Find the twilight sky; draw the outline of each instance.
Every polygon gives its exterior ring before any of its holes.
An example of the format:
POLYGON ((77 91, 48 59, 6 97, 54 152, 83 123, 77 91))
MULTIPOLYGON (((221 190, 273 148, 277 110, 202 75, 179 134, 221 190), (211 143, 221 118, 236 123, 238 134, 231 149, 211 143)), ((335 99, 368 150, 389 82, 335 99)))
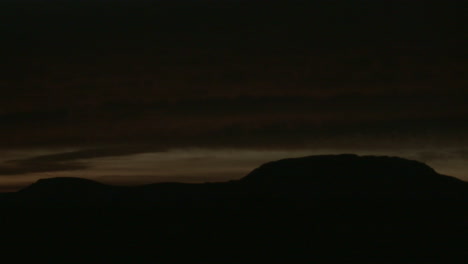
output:
POLYGON ((165 181, 204 182, 238 179, 264 162, 282 158, 320 154, 345 153, 393 155, 424 161, 441 173, 468 180, 468 51, 466 5, 459 1, 368 0, 344 1, 179 0, 142 1, 4 0, 0 5, 1 24, 0 103, 0 191, 16 190, 40 178, 60 176, 84 177, 115 184, 136 184, 165 181))

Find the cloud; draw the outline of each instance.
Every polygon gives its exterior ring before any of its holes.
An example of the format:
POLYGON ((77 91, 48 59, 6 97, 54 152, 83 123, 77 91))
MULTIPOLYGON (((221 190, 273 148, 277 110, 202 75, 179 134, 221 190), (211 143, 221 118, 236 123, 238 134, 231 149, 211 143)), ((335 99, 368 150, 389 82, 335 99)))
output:
POLYGON ((56 110, 46 111, 42 110, 38 110, 26 112, 12 112, 8 113, 0 114, 0 127, 4 128, 7 127, 19 127, 35 125, 54 125, 61 124, 69 120, 69 110, 65 109, 60 109, 56 110))
POLYGON ((37 162, 26 160, 22 161, 8 162, 0 167, 0 175, 18 175, 30 173, 47 172, 63 171, 80 170, 88 168, 85 164, 77 162, 62 162, 58 163, 54 162, 37 162))
MULTIPOLYGON (((91 107, 80 105, 61 110, 24 113, 11 113, 0 116, 0 142, 5 147, 42 145, 47 146, 55 145, 88 147, 96 144, 107 145, 135 144, 152 146, 180 147, 184 144, 197 145, 225 143, 242 138, 245 142, 249 141, 253 142, 273 137, 279 140, 274 143, 282 144, 298 135, 305 139, 320 135, 347 137, 357 133, 371 137, 375 135, 392 137, 396 133, 402 132, 401 137, 424 135, 425 131, 432 131, 436 137, 446 137, 444 133, 465 133, 468 129, 466 118, 467 110, 462 108, 466 96, 411 94, 390 94, 384 95, 349 93, 342 92, 334 95, 321 96, 309 94, 281 96, 275 92, 271 95, 248 96, 240 94, 236 96, 210 96, 177 99, 159 98, 149 99, 145 102, 135 102, 130 99, 111 102, 103 102, 91 107)), ((88 155, 99 155, 100 150, 93 153, 88 155)))
POLYGON ((462 160, 464 161, 468 159, 468 151, 465 149, 440 149, 442 150, 424 151, 420 152, 416 154, 416 158, 423 161, 427 162, 440 161, 449 161, 462 160))
POLYGON ((5 161, 3 165, 0 165, 0 175, 17 175, 31 173, 82 170, 90 168, 83 160, 107 157, 124 156, 128 156, 134 154, 138 154, 150 152, 164 151, 153 146, 128 146, 122 147, 110 147, 89 149, 45 155, 36 156, 25 159, 9 160, 5 161))
POLYGON ((38 156, 27 159, 28 162, 67 162, 76 160, 97 158, 119 156, 126 156, 134 154, 144 153, 149 152, 159 152, 164 151, 153 146, 140 146, 137 145, 133 146, 126 146, 108 147, 89 149, 53 154, 38 156))

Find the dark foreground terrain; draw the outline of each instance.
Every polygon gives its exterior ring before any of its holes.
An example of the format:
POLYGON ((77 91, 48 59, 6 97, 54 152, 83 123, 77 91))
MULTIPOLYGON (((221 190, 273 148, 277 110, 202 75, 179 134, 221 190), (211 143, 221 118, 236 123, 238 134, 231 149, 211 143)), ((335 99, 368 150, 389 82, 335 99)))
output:
POLYGON ((310 263, 468 263, 468 183, 452 177, 441 175, 422 163, 398 158, 348 155, 316 156, 276 161, 262 165, 240 180, 222 183, 191 184, 167 183, 133 187, 110 186, 83 179, 67 178, 44 179, 18 192, 0 195, 1 219, 2 258, 13 257, 18 262, 31 257, 38 261, 69 263, 310 263))

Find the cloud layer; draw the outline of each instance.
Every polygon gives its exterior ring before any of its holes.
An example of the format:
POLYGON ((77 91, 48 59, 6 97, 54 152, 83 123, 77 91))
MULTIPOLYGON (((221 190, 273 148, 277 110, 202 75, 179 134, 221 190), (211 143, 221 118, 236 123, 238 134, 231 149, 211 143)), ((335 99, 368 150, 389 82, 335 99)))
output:
POLYGON ((0 26, 3 37, 0 71, 0 151, 73 148, 77 151, 14 159, 5 154, 1 157, 0 174, 5 176, 70 171, 92 171, 92 160, 195 147, 210 149, 292 150, 333 149, 337 151, 371 149, 375 152, 411 149, 422 159, 457 160, 465 156, 445 151, 432 153, 433 149, 463 149, 468 147, 468 102, 467 42, 463 34, 468 27, 460 8, 446 3, 435 5, 429 3, 384 1, 330 4, 325 0, 296 6, 295 1, 273 1, 267 5, 261 1, 170 1, 120 2, 107 5, 97 2, 68 3, 60 6, 45 1, 23 5, 1 2, 0 11, 6 22, 0 26))

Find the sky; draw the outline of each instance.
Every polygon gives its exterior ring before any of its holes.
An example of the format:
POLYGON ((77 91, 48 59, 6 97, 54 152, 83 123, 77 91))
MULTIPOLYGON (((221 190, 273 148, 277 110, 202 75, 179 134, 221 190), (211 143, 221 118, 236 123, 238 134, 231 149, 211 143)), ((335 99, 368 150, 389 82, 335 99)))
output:
POLYGON ((198 182, 234 180, 244 176, 262 163, 283 158, 322 154, 355 153, 359 154, 400 156, 425 162, 441 173, 468 180, 468 65, 466 5, 459 1, 360 0, 354 1, 200 0, 146 1, 10 0, 0 3, 2 43, 0 53, 0 191, 12 191, 24 187, 41 178, 64 176, 89 178, 112 184, 140 184, 165 181, 198 182))

